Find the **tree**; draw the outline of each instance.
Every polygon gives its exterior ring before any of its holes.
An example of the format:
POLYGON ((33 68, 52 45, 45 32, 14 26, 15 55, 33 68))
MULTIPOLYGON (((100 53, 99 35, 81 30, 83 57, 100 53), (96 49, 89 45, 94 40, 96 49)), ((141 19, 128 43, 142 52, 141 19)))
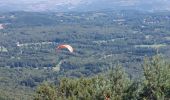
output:
POLYGON ((57 97, 56 89, 55 86, 47 83, 44 83, 40 85, 37 89, 36 94, 34 98, 34 100, 58 100, 57 97))
POLYGON ((108 86, 110 91, 110 95, 111 99, 116 100, 122 100, 124 95, 125 95, 125 92, 127 88, 130 84, 130 80, 127 75, 123 69, 121 65, 118 64, 114 69, 113 67, 110 71, 110 74, 108 76, 108 82, 109 82, 108 86))
POLYGON ((39 86, 36 93, 35 100, 88 100, 104 100, 105 98, 113 100, 165 100, 169 100, 170 96, 170 65, 161 60, 159 56, 154 56, 151 60, 149 59, 145 59, 143 67, 144 80, 140 79, 140 81, 132 80, 129 79, 122 66, 118 65, 114 68, 110 69, 107 74, 103 73, 100 75, 95 76, 87 78, 65 78, 61 79, 59 84, 58 84, 56 88, 53 86, 47 84, 43 84, 39 86))
POLYGON ((156 56, 154 56, 151 60, 147 59, 145 59, 143 67, 144 79, 143 85, 144 85, 142 92, 140 95, 141 97, 146 99, 149 100, 153 99, 156 100, 162 100, 170 98, 169 91, 168 93, 170 85, 169 82, 170 84, 170 65, 168 64, 163 60, 161 60, 159 55, 156 56))

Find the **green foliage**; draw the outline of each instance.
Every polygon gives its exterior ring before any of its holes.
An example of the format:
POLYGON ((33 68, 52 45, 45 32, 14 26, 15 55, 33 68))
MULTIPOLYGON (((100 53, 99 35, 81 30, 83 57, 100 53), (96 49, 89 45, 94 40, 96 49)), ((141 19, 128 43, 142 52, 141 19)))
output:
POLYGON ((113 98, 116 100, 122 100, 123 95, 124 97, 124 92, 128 86, 129 85, 128 81, 129 83, 129 80, 125 72, 119 64, 116 68, 112 69, 111 69, 108 79, 109 79, 110 93, 111 91, 110 95, 112 99, 113 98))
POLYGON ((102 100, 107 97, 111 98, 115 100, 120 100, 124 98, 122 97, 126 95, 125 91, 126 91, 130 81, 127 76, 123 70, 121 66, 119 66, 109 71, 109 74, 104 75, 100 76, 89 78, 71 79, 65 78, 61 80, 59 85, 57 87, 57 92, 55 93, 59 94, 56 96, 63 99, 72 100, 102 100))
POLYGON ((34 91, 37 85, 41 84, 44 81, 46 81, 55 76, 51 76, 52 72, 52 71, 45 70, 43 69, 25 68, 8 68, 0 67, 0 97, 5 98, 5 100, 32 100, 33 98, 34 91))
POLYGON ((144 96, 144 98, 149 100, 151 99, 162 100, 168 98, 170 98, 170 95, 168 94, 170 82, 170 65, 165 63, 166 62, 162 60, 161 61, 160 56, 155 56, 155 58, 154 56, 150 62, 148 59, 145 59, 145 62, 143 66, 144 72, 144 87, 142 91, 142 94, 140 95, 144 96))
POLYGON ((62 97, 65 97, 62 99, 66 98, 64 99, 72 100, 72 98, 75 98, 79 100, 90 100, 94 97, 92 96, 95 95, 92 84, 94 84, 92 80, 90 79, 80 78, 82 79, 72 79, 74 80, 66 79, 62 79, 60 83, 60 85, 58 89, 60 90, 59 93, 60 93, 62 97))
POLYGON ((155 54, 155 48, 159 47, 162 54, 163 53, 169 55, 169 34, 170 30, 169 25, 170 24, 169 17, 170 13, 147 13, 132 11, 103 11, 99 12, 87 12, 77 13, 73 12, 69 13, 44 13, 26 12, 22 12, 0 13, 0 15, 6 17, 0 19, 1 24, 6 24, 6 28, 0 31, 0 67, 23 67, 44 68, 48 69, 57 65, 63 58, 65 61, 65 63, 61 64, 60 69, 66 71, 62 73, 73 77, 81 75, 75 75, 75 72, 81 73, 85 76, 95 75, 108 67, 108 63, 120 61, 123 66, 127 66, 128 72, 134 74, 135 77, 139 70, 141 74, 141 67, 137 65, 142 62, 144 55, 151 56, 155 54), (67 52, 63 51, 56 53, 55 48, 58 44, 62 44, 67 42, 75 48, 75 54, 71 54, 67 52), (20 43, 19 47, 16 43, 20 43))
MULTIPOLYGON (((127 75, 123 69, 119 64, 116 68, 112 68, 105 74, 100 75, 89 78, 72 79, 68 78, 63 78, 60 82, 55 89, 57 90, 56 92, 51 94, 51 95, 56 94, 57 98, 61 99, 62 100, 104 100, 105 98, 109 98, 112 100, 166 100, 170 99, 170 94, 169 96, 170 88, 170 69, 170 65, 161 60, 159 56, 154 56, 151 60, 147 59, 145 59, 145 64, 144 62, 143 69, 144 79, 133 80, 129 79, 127 75)), ((44 93, 39 92, 37 95, 41 96, 41 93, 44 97, 44 93)), ((47 87, 49 87, 48 84, 47 87)))
POLYGON ((46 83, 42 84, 38 87, 36 93, 38 94, 36 95, 35 96, 34 100, 56 100, 57 98, 56 92, 56 88, 52 85, 47 85, 49 84, 46 83))
POLYGON ((109 63, 114 63, 118 61, 124 66, 127 73, 131 75, 135 79, 142 75, 142 69, 141 64, 145 55, 149 57, 153 56, 156 52, 155 48, 160 48, 160 53, 166 55, 165 60, 169 61, 168 56, 169 58, 170 50, 170 26, 169 28, 170 21, 170 13, 168 12, 153 13, 130 11, 100 11, 102 12, 64 13, 40 13, 22 12, 0 13, 0 16, 6 16, 0 19, 1 24, 5 24, 6 28, 0 31, 0 94, 12 97, 9 99, 32 99, 32 94, 35 87, 44 81, 59 83, 56 78, 66 77, 79 78, 83 76, 90 78, 74 79, 66 79, 57 86, 57 93, 58 97, 72 99, 83 98, 95 99, 99 100, 105 98, 106 95, 114 99, 143 99, 156 98, 161 99, 166 98, 170 98, 169 71, 155 66, 164 66, 164 64, 149 64, 148 67, 144 68, 144 80, 137 81, 135 80, 130 80, 121 67, 115 67, 115 69, 111 69, 107 75, 94 76, 104 71, 109 67, 109 63), (58 44, 62 44, 67 42, 75 48, 75 52, 71 54, 64 50, 56 53, 55 49, 58 44), (53 72, 52 67, 57 66, 59 72, 53 72), (14 15, 14 19, 10 17, 14 15), (90 85, 84 85, 84 83, 88 84, 90 85), (20 45, 17 45, 18 41, 20 45), (64 90, 63 87, 67 87, 64 90), (163 71, 156 71, 161 70, 163 71))
POLYGON ((125 94, 122 98, 124 99, 122 100, 138 100, 139 98, 139 93, 141 92, 142 86, 140 82, 131 80, 131 83, 124 92, 125 92, 125 94))

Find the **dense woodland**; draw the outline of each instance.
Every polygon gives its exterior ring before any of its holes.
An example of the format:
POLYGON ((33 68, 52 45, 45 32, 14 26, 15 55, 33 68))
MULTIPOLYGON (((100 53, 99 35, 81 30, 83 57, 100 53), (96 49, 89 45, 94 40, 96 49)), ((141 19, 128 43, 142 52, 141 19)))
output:
POLYGON ((151 59, 152 60, 146 59, 143 65, 143 71, 144 77, 140 79, 134 80, 130 79, 121 66, 119 65, 113 68, 113 67, 107 72, 109 73, 104 73, 91 78, 70 79, 66 78, 62 79, 59 84, 55 86, 55 85, 44 83, 39 86, 36 91, 36 95, 34 95, 34 100, 169 100, 170 98, 170 65, 166 64, 163 60, 161 60, 159 56, 156 56, 151 59))
MULTIPOLYGON (((110 98, 117 97, 114 95, 120 96, 119 99, 126 97, 132 98, 142 98, 151 99, 158 98, 154 91, 153 96, 146 97, 144 91, 147 91, 148 85, 147 81, 153 81, 147 77, 158 77, 154 75, 148 76, 147 71, 151 71, 152 74, 158 73, 152 68, 145 71, 143 65, 145 56, 149 58, 156 54, 160 54, 166 62, 169 62, 170 55, 169 51, 170 47, 170 12, 155 12, 157 13, 150 12, 128 11, 102 11, 100 12, 89 12, 49 13, 27 12, 16 12, 0 13, 0 24, 4 26, 0 30, 0 99, 7 98, 16 100, 29 99, 33 99, 35 94, 36 89, 41 83, 45 82, 53 84, 51 87, 46 83, 45 88, 52 88, 56 91, 52 90, 57 97, 71 99, 79 99, 83 100, 83 98, 96 99, 96 100, 104 98, 104 94, 108 94, 110 98), (121 87, 121 95, 117 94, 110 84, 114 78, 113 78, 105 73, 111 73, 118 69, 111 70, 118 62, 123 68, 125 72, 124 73, 129 83, 124 82, 120 82, 121 84, 126 86, 121 87), (75 49, 74 53, 71 53, 66 50, 60 50, 56 52, 56 47, 60 44, 69 44, 75 49), (130 88, 136 79, 139 79, 139 88, 134 87, 139 90, 131 91, 135 93, 133 97, 128 94, 126 94, 127 88, 130 88), (87 88, 87 94, 83 90, 81 94, 71 93, 77 91, 78 91, 82 84, 89 84, 85 89, 87 88), (70 94, 65 94, 66 90, 61 90, 62 86, 67 87, 65 81, 69 83, 68 88, 72 87, 71 85, 76 89, 68 90, 70 94), (95 84, 97 84, 102 88, 97 88, 95 84), (98 81, 105 82, 103 83, 95 83, 98 81), (79 84, 78 83, 82 81, 86 83, 79 84), (83 93, 87 97, 81 96, 83 93), (95 94, 90 96, 89 93, 95 94), (95 91, 88 90, 89 88, 95 91), (62 78, 67 77, 66 80, 62 78), (78 84, 75 88, 75 84, 78 84), (141 91, 137 92, 134 91, 141 91)), ((169 84, 165 82, 166 83, 165 90, 161 90, 160 98, 169 98, 169 84)), ((167 71, 167 75, 169 79, 169 73, 167 71)), ((162 65, 161 68, 165 68, 162 65)), ((117 85, 119 83, 113 83, 117 85)), ((37 91, 42 91, 38 89, 37 91)), ((161 80, 161 82, 165 79, 161 80)), ((157 90, 155 90, 157 94, 157 90)))

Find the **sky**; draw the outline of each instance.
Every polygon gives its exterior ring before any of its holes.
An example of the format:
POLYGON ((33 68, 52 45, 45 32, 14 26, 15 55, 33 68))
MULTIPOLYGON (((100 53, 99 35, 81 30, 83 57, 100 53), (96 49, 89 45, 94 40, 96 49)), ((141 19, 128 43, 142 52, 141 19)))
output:
POLYGON ((36 11, 57 10, 75 9, 80 9, 81 7, 85 10, 89 8, 94 9, 114 8, 119 7, 130 7, 136 9, 134 8, 144 9, 153 10, 151 9, 162 10, 170 10, 170 0, 0 0, 0 9, 3 10, 19 10, 32 11, 36 11))

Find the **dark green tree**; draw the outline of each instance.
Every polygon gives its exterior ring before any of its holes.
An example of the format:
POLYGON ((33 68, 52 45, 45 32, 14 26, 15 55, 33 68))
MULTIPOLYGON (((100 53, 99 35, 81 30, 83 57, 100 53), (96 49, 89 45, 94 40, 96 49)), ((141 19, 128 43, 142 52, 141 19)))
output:
POLYGON ((44 83, 42 84, 37 88, 35 98, 34 96, 34 100, 57 100, 57 94, 55 86, 47 83, 44 83))
POLYGON ((144 86, 141 94, 140 94, 142 98, 149 100, 162 100, 170 98, 170 96, 168 92, 169 91, 170 81, 170 65, 165 62, 165 61, 161 59, 159 55, 155 56, 151 59, 152 60, 147 59, 146 58, 143 66, 143 69, 144 79, 143 86, 144 86))

